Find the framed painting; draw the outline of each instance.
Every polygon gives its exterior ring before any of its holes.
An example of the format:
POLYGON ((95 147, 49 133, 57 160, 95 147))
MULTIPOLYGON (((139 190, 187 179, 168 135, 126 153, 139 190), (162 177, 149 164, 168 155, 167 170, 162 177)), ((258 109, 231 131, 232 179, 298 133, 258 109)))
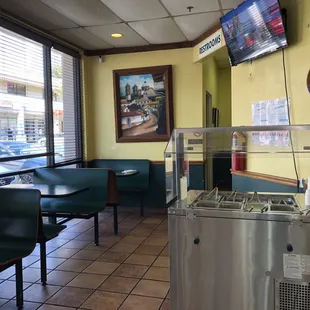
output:
POLYGON ((115 117, 116 135, 116 142, 151 142, 168 141, 170 137, 173 127, 173 106, 172 83, 172 65, 118 70, 113 70, 114 82, 115 117))

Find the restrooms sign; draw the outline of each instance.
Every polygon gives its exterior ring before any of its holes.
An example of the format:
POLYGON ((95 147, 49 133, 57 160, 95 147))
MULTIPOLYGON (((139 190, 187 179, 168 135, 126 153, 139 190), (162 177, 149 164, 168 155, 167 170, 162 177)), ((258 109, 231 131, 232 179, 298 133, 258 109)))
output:
POLYGON ((223 35, 222 30, 218 30, 218 31, 201 43, 199 47, 199 58, 204 57, 212 53, 223 46, 223 35))

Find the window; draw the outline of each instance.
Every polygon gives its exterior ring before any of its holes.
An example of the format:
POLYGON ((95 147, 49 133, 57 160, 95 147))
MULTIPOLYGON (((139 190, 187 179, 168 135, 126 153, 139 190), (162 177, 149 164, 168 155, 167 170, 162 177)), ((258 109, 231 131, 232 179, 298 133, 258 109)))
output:
POLYGON ((10 94, 25 96, 26 96, 26 86, 24 85, 8 82, 7 85, 7 93, 10 94))
POLYGON ((51 55, 52 61, 52 86, 53 94, 57 94, 53 98, 53 105, 54 143, 55 161, 56 163, 67 162, 80 158, 79 136, 78 132, 80 128, 79 117, 79 109, 77 109, 76 84, 76 59, 73 57, 62 52, 52 49, 51 55))
POLYGON ((22 179, 18 177, 2 176, 15 173, 23 176, 22 180, 32 180, 31 170, 40 167, 73 164, 80 162, 82 158, 80 126, 80 115, 79 58, 64 52, 59 46, 52 48, 52 44, 42 44, 39 39, 35 41, 0 26, 0 185, 8 184, 10 180, 22 179))

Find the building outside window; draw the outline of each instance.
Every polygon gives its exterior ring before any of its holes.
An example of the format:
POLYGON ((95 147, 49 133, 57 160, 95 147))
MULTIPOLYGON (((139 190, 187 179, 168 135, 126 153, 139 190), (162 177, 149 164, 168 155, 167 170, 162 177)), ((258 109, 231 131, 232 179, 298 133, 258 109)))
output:
POLYGON ((24 85, 8 82, 7 85, 7 93, 10 94, 25 96, 26 96, 26 86, 24 85))

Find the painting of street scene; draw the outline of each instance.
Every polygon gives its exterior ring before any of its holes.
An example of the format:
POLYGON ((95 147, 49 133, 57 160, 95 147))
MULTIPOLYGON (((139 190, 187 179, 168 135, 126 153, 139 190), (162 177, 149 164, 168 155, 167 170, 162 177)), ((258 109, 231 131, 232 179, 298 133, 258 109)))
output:
POLYGON ((153 69, 148 72, 138 69, 137 74, 133 74, 127 75, 122 72, 115 77, 117 78, 116 85, 116 105, 118 136, 125 141, 132 142, 137 141, 141 142, 146 141, 164 141, 168 140, 171 133, 171 127, 172 123, 170 120, 172 111, 170 105, 172 104, 170 99, 171 95, 167 88, 169 87, 167 82, 171 79, 168 75, 169 70, 165 70, 170 66, 165 66, 163 70, 157 70, 153 68, 144 68, 147 69, 153 69))

